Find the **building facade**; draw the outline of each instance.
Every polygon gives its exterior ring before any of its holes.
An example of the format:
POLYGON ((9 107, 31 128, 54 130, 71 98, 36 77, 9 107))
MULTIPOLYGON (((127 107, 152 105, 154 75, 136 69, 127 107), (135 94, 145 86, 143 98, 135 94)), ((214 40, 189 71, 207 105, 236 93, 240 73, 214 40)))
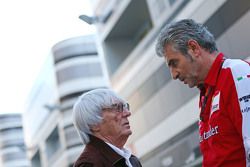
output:
POLYGON ((24 141, 24 137, 22 123, 22 119, 21 114, 1 114, 0 117, 0 166, 3 167, 29 167, 31 166, 30 162, 27 157, 26 152, 26 147, 24 141))
POLYGON ((98 32, 98 37, 101 48, 101 52, 104 56, 112 86, 116 91, 128 100, 131 106, 132 114, 130 121, 134 133, 129 140, 128 145, 131 149, 140 159, 144 167, 171 167, 176 166, 181 167, 196 166, 200 166, 202 159, 199 147, 198 124, 197 126, 199 112, 198 105, 198 90, 189 88, 179 82, 173 81, 163 59, 156 56, 155 49, 156 39, 162 27, 167 23, 186 18, 190 18, 206 25, 210 31, 214 34, 219 50, 223 52, 228 58, 240 58, 247 59, 250 54, 250 47, 248 47, 250 40, 250 33, 248 33, 248 27, 250 27, 250 1, 246 0, 177 0, 96 0, 92 4, 95 16, 102 18, 96 25, 98 32))
MULTIPOLYGON (((89 35, 90 36, 79 37, 68 39, 58 43, 52 48, 53 56, 54 56, 55 68, 59 96, 60 106, 61 119, 60 124, 64 133, 65 151, 66 149, 64 156, 67 157, 69 165, 72 166, 76 159, 80 154, 83 148, 83 146, 77 133, 72 123, 72 111, 73 105, 79 95, 90 90, 97 88, 104 87, 108 87, 109 83, 103 71, 103 64, 99 55, 98 54, 95 40, 95 36, 89 35)), ((63 165, 62 160, 59 159, 53 166, 59 166, 63 165)), ((64 159, 62 155, 60 159, 64 159)))
POLYGON ((29 135, 26 137, 26 141, 30 149, 29 154, 33 167, 54 167, 58 166, 65 167, 71 167, 80 154, 84 147, 72 123, 72 109, 75 101, 79 95, 92 89, 109 86, 108 80, 103 71, 103 66, 97 52, 95 41, 95 36, 89 35, 85 36, 76 37, 64 40, 54 45, 52 49, 52 55, 49 59, 39 77, 34 87, 27 105, 27 110, 24 114, 26 131, 29 135))
POLYGON ((58 129, 60 118, 60 112, 57 106, 59 105, 57 88, 54 69, 53 60, 53 56, 48 56, 33 86, 26 103, 26 108, 23 114, 23 122, 25 137, 25 141, 27 146, 28 152, 28 157, 31 161, 32 167, 40 167, 49 166, 49 165, 53 159, 56 159, 56 154, 63 150, 62 139, 63 136, 59 127, 58 129), (53 142, 57 144, 52 145, 53 142))

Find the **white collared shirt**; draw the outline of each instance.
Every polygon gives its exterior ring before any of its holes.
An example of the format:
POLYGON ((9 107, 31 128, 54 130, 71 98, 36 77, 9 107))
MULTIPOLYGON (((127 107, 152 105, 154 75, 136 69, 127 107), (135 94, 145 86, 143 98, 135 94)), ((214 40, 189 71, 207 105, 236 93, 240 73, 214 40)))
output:
POLYGON ((111 144, 106 142, 114 151, 120 155, 125 158, 127 166, 129 167, 133 167, 129 160, 129 159, 131 156, 131 152, 127 149, 125 148, 121 149, 111 144))

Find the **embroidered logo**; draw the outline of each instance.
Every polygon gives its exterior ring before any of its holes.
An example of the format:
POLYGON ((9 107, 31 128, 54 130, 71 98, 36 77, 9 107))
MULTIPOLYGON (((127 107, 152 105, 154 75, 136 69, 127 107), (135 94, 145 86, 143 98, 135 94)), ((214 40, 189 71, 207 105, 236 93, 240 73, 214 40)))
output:
POLYGON ((250 73, 249 75, 243 76, 237 78, 237 81, 240 81, 247 78, 250 78, 250 73))
POLYGON ((209 126, 209 130, 207 131, 205 131, 201 134, 200 134, 199 138, 201 143, 203 140, 206 140, 213 136, 218 134, 219 132, 219 127, 217 125, 213 127, 209 126))
POLYGON ((212 99, 212 104, 211 109, 210 116, 216 111, 220 109, 219 103, 220 101, 220 91, 216 91, 213 98, 212 99))
POLYGON ((250 94, 239 98, 240 103, 241 102, 243 101, 246 102, 244 103, 249 102, 250 96, 250 94))
POLYGON ((250 107, 248 106, 243 109, 241 109, 242 114, 243 113, 247 113, 250 112, 250 107))
POLYGON ((250 112, 250 105, 249 107, 250 98, 250 94, 248 95, 246 95, 239 98, 239 101, 242 107, 241 111, 242 113, 246 113, 250 112), (247 102, 248 104, 246 104, 247 102))

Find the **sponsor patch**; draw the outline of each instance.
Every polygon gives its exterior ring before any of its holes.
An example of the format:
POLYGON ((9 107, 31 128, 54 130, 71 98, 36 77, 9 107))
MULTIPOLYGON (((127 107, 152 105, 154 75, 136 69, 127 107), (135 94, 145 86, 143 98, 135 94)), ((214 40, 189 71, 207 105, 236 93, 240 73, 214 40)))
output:
POLYGON ((219 110, 220 106, 219 107, 220 96, 220 92, 218 91, 216 92, 215 93, 215 94, 212 100, 212 104, 211 108, 210 117, 215 111, 219 110))
POLYGON ((240 103, 241 102, 243 101, 246 102, 244 103, 249 102, 250 96, 250 94, 239 98, 240 103))
POLYGON ((241 109, 242 114, 243 113, 247 113, 250 112, 250 107, 248 106, 243 109, 241 109))
POLYGON ((213 136, 218 134, 219 132, 219 127, 217 126, 212 127, 210 126, 208 131, 205 131, 201 134, 200 134, 199 138, 201 143, 203 140, 206 140, 213 136))

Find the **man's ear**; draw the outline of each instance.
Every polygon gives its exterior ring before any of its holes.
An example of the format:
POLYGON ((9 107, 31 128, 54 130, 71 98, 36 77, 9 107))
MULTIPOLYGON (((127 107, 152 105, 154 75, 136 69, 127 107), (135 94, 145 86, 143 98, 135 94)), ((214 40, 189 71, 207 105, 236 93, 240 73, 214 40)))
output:
POLYGON ((100 131, 100 128, 98 124, 96 125, 91 125, 90 127, 90 131, 94 133, 100 131))
POLYGON ((200 51, 201 48, 197 41, 192 39, 190 39, 187 44, 188 50, 188 54, 192 55, 190 56, 195 56, 196 57, 200 55, 201 53, 201 49, 200 51))

